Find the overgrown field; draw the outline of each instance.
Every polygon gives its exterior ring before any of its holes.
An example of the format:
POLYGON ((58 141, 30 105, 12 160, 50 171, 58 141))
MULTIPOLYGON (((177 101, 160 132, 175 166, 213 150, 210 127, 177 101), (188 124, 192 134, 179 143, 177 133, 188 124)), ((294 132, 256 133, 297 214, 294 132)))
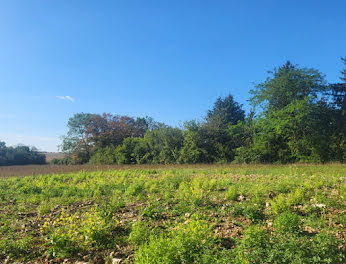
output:
POLYGON ((102 263, 345 263, 346 215, 346 166, 338 164, 326 165, 278 165, 216 166, 196 168, 140 168, 87 172, 41 175, 0 179, 0 262, 15 263, 73 263, 77 262, 102 263))

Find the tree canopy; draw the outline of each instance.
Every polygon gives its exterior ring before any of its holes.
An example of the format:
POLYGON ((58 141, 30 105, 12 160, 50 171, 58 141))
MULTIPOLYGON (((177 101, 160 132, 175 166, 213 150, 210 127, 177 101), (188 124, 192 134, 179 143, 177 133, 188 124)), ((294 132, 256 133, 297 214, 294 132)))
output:
MULTIPOLYGON (((218 98, 212 107, 201 121, 187 121, 182 128, 171 127, 161 123, 154 122, 152 118, 137 118, 108 114, 91 114, 79 113, 70 118, 68 125, 69 131, 63 139, 62 150, 70 155, 73 163, 106 163, 131 164, 154 163, 200 163, 223 162, 273 162, 277 163, 298 162, 311 162, 344 161, 346 157, 346 145, 345 136, 346 132, 345 107, 346 79, 346 69, 341 70, 340 83, 327 83, 323 74, 313 68, 303 68, 288 62, 270 72, 266 80, 256 85, 250 93, 250 101, 253 108, 246 116, 241 104, 235 101, 233 95, 230 94, 223 98, 218 98)), ((342 58, 343 63, 346 64, 346 59, 342 58)))

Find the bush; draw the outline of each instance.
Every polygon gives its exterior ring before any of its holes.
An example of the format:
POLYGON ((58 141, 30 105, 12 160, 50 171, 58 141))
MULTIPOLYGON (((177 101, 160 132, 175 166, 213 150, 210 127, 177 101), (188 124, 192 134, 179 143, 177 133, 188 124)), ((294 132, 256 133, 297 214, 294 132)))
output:
POLYGON ((301 220, 299 216, 289 211, 288 211, 281 214, 276 218, 274 222, 274 226, 279 232, 286 233, 298 233, 300 230, 301 220))
POLYGON ((115 164, 117 160, 116 155, 116 148, 112 145, 108 146, 107 147, 98 149, 91 157, 89 161, 89 163, 94 164, 115 164))

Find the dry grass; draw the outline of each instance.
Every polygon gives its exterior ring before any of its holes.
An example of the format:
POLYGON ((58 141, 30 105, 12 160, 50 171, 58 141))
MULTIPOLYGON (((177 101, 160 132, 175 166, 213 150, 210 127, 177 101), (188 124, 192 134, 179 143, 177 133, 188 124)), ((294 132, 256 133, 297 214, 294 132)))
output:
MULTIPOLYGON (((165 164, 167 165, 159 164, 155 165, 153 164, 131 165, 52 165, 46 164, 48 165, 30 165, 8 166, 0 166, 0 178, 13 177, 20 177, 44 174, 58 174, 74 172, 85 171, 102 171, 109 170, 144 169, 189 169, 187 168, 195 169, 214 169, 230 168, 237 169, 247 169, 254 170, 268 167, 275 168, 279 168, 283 165, 263 164, 193 164, 165 164)), ((313 164, 291 164, 292 167, 309 167, 313 164)), ((328 165, 332 165, 338 167, 343 167, 343 165, 338 163, 332 164, 332 163, 328 165)), ((327 166, 320 164, 316 164, 317 167, 322 167, 327 166)))

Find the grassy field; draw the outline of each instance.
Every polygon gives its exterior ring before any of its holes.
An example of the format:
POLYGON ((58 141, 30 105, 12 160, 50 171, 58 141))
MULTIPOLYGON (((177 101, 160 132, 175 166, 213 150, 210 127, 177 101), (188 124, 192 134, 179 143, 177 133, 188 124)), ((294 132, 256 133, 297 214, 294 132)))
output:
POLYGON ((324 165, 298 165, 194 166, 120 167, 95 171, 95 167, 78 172, 55 171, 60 173, 22 177, 18 174, 2 174, 0 181, 0 262, 15 263, 168 263, 345 263, 346 217, 346 166, 339 164, 324 165))

